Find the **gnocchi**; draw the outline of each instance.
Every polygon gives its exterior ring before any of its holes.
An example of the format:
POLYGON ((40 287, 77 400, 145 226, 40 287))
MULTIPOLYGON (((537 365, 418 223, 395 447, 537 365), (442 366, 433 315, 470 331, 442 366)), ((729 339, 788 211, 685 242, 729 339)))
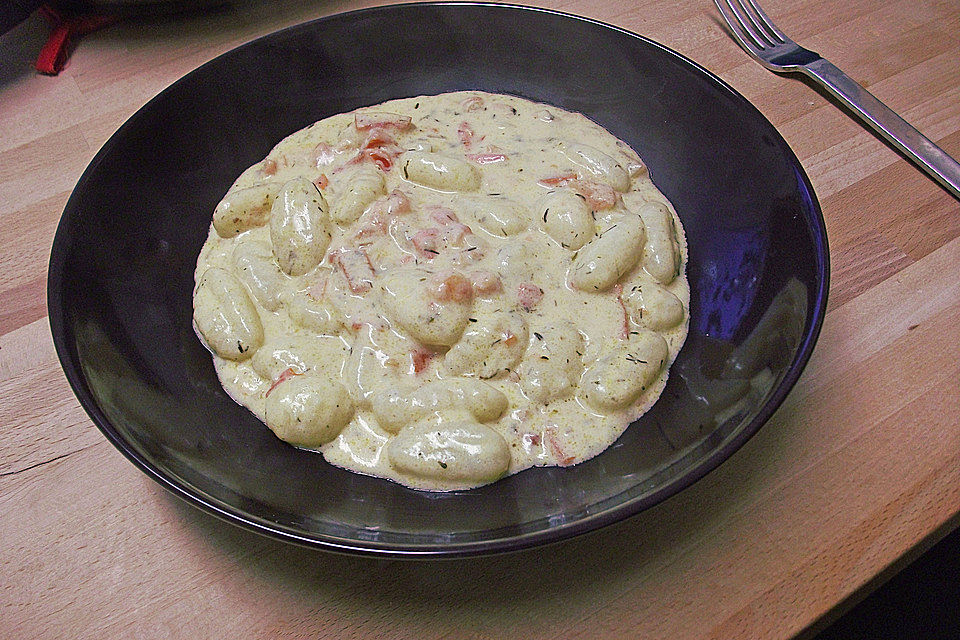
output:
POLYGON ((568 321, 555 326, 546 327, 535 333, 518 371, 521 389, 524 395, 535 403, 546 404, 555 399, 569 395, 576 386, 583 371, 582 356, 584 347, 582 337, 574 324, 568 321))
POLYGON ((231 238, 241 233, 266 224, 269 220, 273 204, 281 188, 281 184, 277 182, 267 182, 238 189, 231 189, 218 204, 213 214, 213 225, 218 234, 224 238, 231 238))
POLYGON ((538 209, 544 231, 565 249, 578 250, 595 236, 595 224, 589 207, 583 198, 571 191, 565 190, 552 190, 545 195, 540 202, 538 209))
POLYGON ((195 271, 194 322, 198 337, 209 347, 219 379, 230 396, 248 408, 283 442, 320 452, 332 464, 425 490, 466 490, 534 466, 573 465, 599 454, 658 399, 689 328, 689 288, 684 274, 687 248, 679 218, 650 180, 641 159, 621 141, 581 115, 512 97, 472 91, 402 99, 329 117, 280 141, 264 159, 240 175, 217 206, 195 271))
POLYGON ((233 274, 221 268, 211 267, 204 272, 199 281, 194 296, 194 319, 196 327, 206 344, 217 356, 229 360, 245 360, 255 353, 263 343, 264 333, 260 317, 247 292, 233 274))
POLYGON ((399 471, 415 477, 442 483, 454 482, 453 487, 457 487, 464 481, 472 483, 488 483, 501 477, 509 469, 510 457, 509 447, 503 436, 491 428, 455 414, 456 417, 436 423, 429 421, 405 427, 387 446, 390 465, 399 471))
POLYGON ((674 218, 669 209, 663 203, 647 203, 638 211, 647 231, 647 237, 642 260, 644 269, 661 283, 670 284, 679 273, 681 259, 676 237, 676 232, 674 218))
POLYGON ((302 335, 293 335, 288 337, 276 338, 264 343, 253 356, 250 363, 255 372, 267 380, 277 380, 284 371, 289 370, 296 374, 302 374, 312 370, 320 372, 331 378, 339 376, 341 365, 349 350, 342 340, 334 337, 302 335))
POLYGON ((342 313, 336 308, 324 297, 317 298, 310 288, 288 292, 282 299, 289 318, 296 327, 317 333, 321 335, 337 335, 344 329, 344 319, 342 313))
POLYGON ((386 193, 383 172, 375 166, 367 165, 358 165, 346 176, 346 186, 343 193, 338 197, 330 212, 331 219, 338 224, 348 224, 357 220, 369 204, 386 193))
POLYGON ((526 321, 520 311, 505 311, 500 307, 478 312, 466 331, 445 356, 444 371, 453 375, 469 375, 484 379, 489 379, 510 371, 522 357, 528 343, 528 333, 526 321))
POLYGON ((631 182, 628 172, 611 156, 591 146, 580 143, 568 143, 560 147, 561 152, 578 168, 583 172, 608 184, 621 193, 630 190, 631 182))
POLYGON ((371 395, 371 407, 379 425, 385 430, 395 433, 401 428, 436 411, 459 409, 469 411, 475 419, 481 422, 489 422, 500 417, 508 405, 508 401, 505 395, 487 383, 471 378, 448 378, 426 383, 421 387, 411 390, 384 389, 371 395))
POLYGON ((466 161, 440 154, 417 151, 405 153, 401 158, 401 165, 404 178, 421 185, 444 191, 469 192, 479 188, 480 179, 478 170, 466 161))
POLYGON ((458 200, 459 209, 475 220, 482 229, 493 236, 502 237, 514 235, 525 230, 529 223, 530 215, 522 205, 501 196, 489 196, 484 198, 470 197, 464 197, 458 200))
POLYGON ((683 320, 685 313, 683 304, 675 294, 644 273, 624 287, 624 292, 622 298, 625 309, 635 323, 640 326, 655 330, 665 330, 676 326, 683 320))
POLYGON ((265 423, 280 439, 295 445, 305 447, 319 447, 334 439, 346 425, 354 414, 353 402, 343 385, 324 376, 310 375, 294 376, 275 387, 266 398, 265 409, 265 423))
POLYGON ((296 178, 286 183, 272 206, 270 221, 270 238, 274 254, 281 270, 292 276, 298 276, 308 272, 317 266, 323 257, 332 236, 329 226, 328 205, 313 183, 303 178, 296 178))
POLYGON ((265 243, 251 242, 238 244, 233 253, 234 261, 239 278, 246 286, 258 303, 268 311, 276 311, 281 305, 280 297, 285 289, 285 276, 280 269, 272 254, 272 248, 265 243))
POLYGON ((638 332, 627 341, 617 345, 608 353, 602 356, 588 369, 584 372, 580 388, 583 400, 592 407, 601 410, 619 409, 634 401, 656 378, 667 363, 669 355, 668 345, 661 334, 647 330, 638 332))
POLYGON ((384 308, 389 318, 393 319, 414 338, 427 345, 452 347, 457 341, 467 325, 470 308, 469 301, 452 299, 442 300, 437 296, 432 296, 429 283, 431 274, 426 270, 404 268, 386 275, 381 279, 380 286, 384 308))
POLYGON ((574 261, 571 274, 571 284, 578 289, 585 291, 603 291, 609 288, 631 269, 639 260, 645 237, 645 228, 641 218, 631 214, 626 214, 583 248, 574 261))

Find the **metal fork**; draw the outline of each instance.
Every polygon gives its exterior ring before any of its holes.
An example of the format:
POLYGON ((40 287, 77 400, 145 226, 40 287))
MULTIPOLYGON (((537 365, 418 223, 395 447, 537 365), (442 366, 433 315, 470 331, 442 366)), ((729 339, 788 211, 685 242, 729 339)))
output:
POLYGON ((865 123, 871 127, 944 187, 954 197, 960 200, 960 164, 860 85, 818 54, 800 46, 780 31, 754 0, 714 0, 737 42, 766 68, 777 73, 800 72, 816 81, 850 109, 865 123))

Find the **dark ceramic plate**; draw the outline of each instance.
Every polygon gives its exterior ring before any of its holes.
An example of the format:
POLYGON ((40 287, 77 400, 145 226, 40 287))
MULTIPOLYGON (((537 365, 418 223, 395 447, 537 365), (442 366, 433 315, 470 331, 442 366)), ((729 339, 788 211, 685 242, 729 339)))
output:
POLYGON ((828 251, 823 219, 808 179, 785 141, 752 105, 716 77, 663 46, 614 27, 563 14, 510 6, 425 4, 378 8, 329 17, 280 31, 228 52, 184 77, 143 107, 107 142, 84 173, 66 207, 52 250, 48 297, 52 331, 63 368, 82 405, 111 442, 146 473, 179 497, 223 519, 280 539, 328 549, 386 555, 457 556, 523 548, 576 535, 638 513, 686 487, 725 460, 767 421, 796 381, 811 352, 822 321, 828 285, 828 251), (680 211, 689 242, 689 278, 692 290, 690 334, 660 401, 601 456, 571 468, 532 469, 480 489, 442 494, 412 491, 390 482, 338 470, 315 454, 288 447, 221 390, 209 356, 191 330, 193 271, 215 205, 240 171, 261 158, 284 136, 326 116, 394 98, 464 89, 509 93, 584 113, 638 149, 658 186, 680 211))

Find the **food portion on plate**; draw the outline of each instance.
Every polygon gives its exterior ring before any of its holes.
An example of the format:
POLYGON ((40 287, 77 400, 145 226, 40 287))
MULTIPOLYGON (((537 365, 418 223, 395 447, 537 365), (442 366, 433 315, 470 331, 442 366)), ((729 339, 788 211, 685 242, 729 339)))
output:
POLYGON ((259 417, 278 437, 295 446, 318 450, 334 465, 430 491, 480 486, 532 466, 573 465, 599 454, 658 399, 688 329, 689 290, 685 275, 686 243, 677 213, 651 181, 640 158, 630 147, 584 116, 512 96, 459 92, 401 99, 329 117, 291 135, 240 176, 215 209, 210 233, 197 262, 193 317, 197 333, 211 351, 219 378, 228 394, 259 417))

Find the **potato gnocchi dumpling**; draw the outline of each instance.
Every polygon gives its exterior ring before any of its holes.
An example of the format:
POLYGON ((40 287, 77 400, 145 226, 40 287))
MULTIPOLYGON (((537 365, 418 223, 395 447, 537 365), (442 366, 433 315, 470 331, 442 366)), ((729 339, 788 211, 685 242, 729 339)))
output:
POLYGON ((353 401, 342 384, 325 376, 303 375, 293 378, 267 396, 265 406, 265 423, 280 438, 291 444, 307 447, 318 447, 334 439, 354 415, 353 401))
POLYGON ((574 142, 561 144, 560 150, 572 163, 597 179, 611 186, 619 192, 625 192, 629 190, 631 185, 630 177, 626 169, 622 166, 611 156, 589 145, 574 142))
POLYGON ((340 224, 347 224, 356 221, 372 201, 385 194, 385 183, 383 173, 376 165, 357 165, 348 173, 344 177, 345 182, 343 191, 336 200, 330 214, 331 219, 340 224))
POLYGON ((466 192, 475 191, 479 186, 480 180, 479 173, 476 167, 465 160, 447 155, 415 151, 410 151, 400 158, 404 178, 425 186, 444 191, 459 192, 466 192))
POLYGON ((521 390, 526 397, 539 404, 546 404, 555 399, 568 395, 576 388, 583 373, 583 340, 575 324, 567 321, 559 324, 545 327, 535 333, 518 371, 521 390))
POLYGON ((286 183, 272 206, 269 223, 271 245, 278 264, 282 271, 292 276, 302 275, 314 269, 322 260, 332 236, 327 203, 314 184, 301 176, 286 183))
POLYGON ((627 213, 590 242, 580 251, 575 259, 571 275, 571 284, 579 290, 601 292, 610 288, 632 269, 639 259, 645 237, 645 228, 642 219, 638 216, 627 213))
POLYGON ((226 360, 245 360, 255 353, 264 341, 264 334, 260 316, 247 291, 234 275, 225 269, 213 267, 204 271, 198 282, 194 295, 195 324, 199 334, 215 355, 226 360))
POLYGON ((406 427, 391 441, 387 448, 390 464, 399 471, 413 478, 419 478, 426 481, 467 482, 474 484, 484 484, 498 479, 508 470, 511 458, 509 446, 503 436, 495 430, 454 412, 452 419, 423 422, 406 427))
POLYGON ((593 238, 596 232, 596 226, 590 207, 582 197, 572 191, 562 189, 552 190, 542 197, 538 207, 543 229, 547 234, 564 248, 576 251, 593 238))
POLYGON ((508 406, 508 400, 505 395, 492 386, 476 379, 463 377, 436 380, 415 388, 377 390, 371 397, 371 407, 379 425, 390 433, 395 433, 405 426, 438 411, 451 410, 465 410, 470 412, 475 419, 481 422, 490 422, 500 417, 508 406))
POLYGON ((326 118, 281 140, 263 160, 243 171, 216 207, 195 271, 194 324, 199 339, 209 348, 222 387, 288 445, 317 451, 337 467, 394 481, 415 489, 440 491, 470 489, 534 466, 572 466, 604 451, 659 398, 688 330, 690 294, 685 274, 687 249, 680 218, 653 184, 642 160, 627 145, 584 116, 510 96, 470 91, 395 100, 326 118))
POLYGON ((213 226, 221 237, 230 238, 250 229, 264 225, 269 219, 273 203, 282 186, 276 182, 263 182, 246 188, 232 189, 224 197, 216 207, 213 218, 213 226))
POLYGON ((516 366, 526 349, 528 341, 527 324, 522 311, 513 309, 506 310, 492 302, 484 304, 476 304, 477 309, 476 316, 458 341, 450 349, 445 356, 443 371, 451 375, 467 375, 486 380, 508 373, 516 366))
POLYGON ((485 231, 497 237, 504 237, 522 232, 528 227, 531 219, 530 213, 521 205, 501 196, 485 196, 481 197, 463 197, 457 201, 458 209, 464 213, 469 218, 473 220, 485 231))
POLYGON ((238 277, 261 306, 269 311, 276 311, 281 304, 280 297, 283 293, 285 286, 285 277, 272 253, 272 248, 266 243, 251 242, 247 243, 239 243, 234 250, 233 254, 238 277))

